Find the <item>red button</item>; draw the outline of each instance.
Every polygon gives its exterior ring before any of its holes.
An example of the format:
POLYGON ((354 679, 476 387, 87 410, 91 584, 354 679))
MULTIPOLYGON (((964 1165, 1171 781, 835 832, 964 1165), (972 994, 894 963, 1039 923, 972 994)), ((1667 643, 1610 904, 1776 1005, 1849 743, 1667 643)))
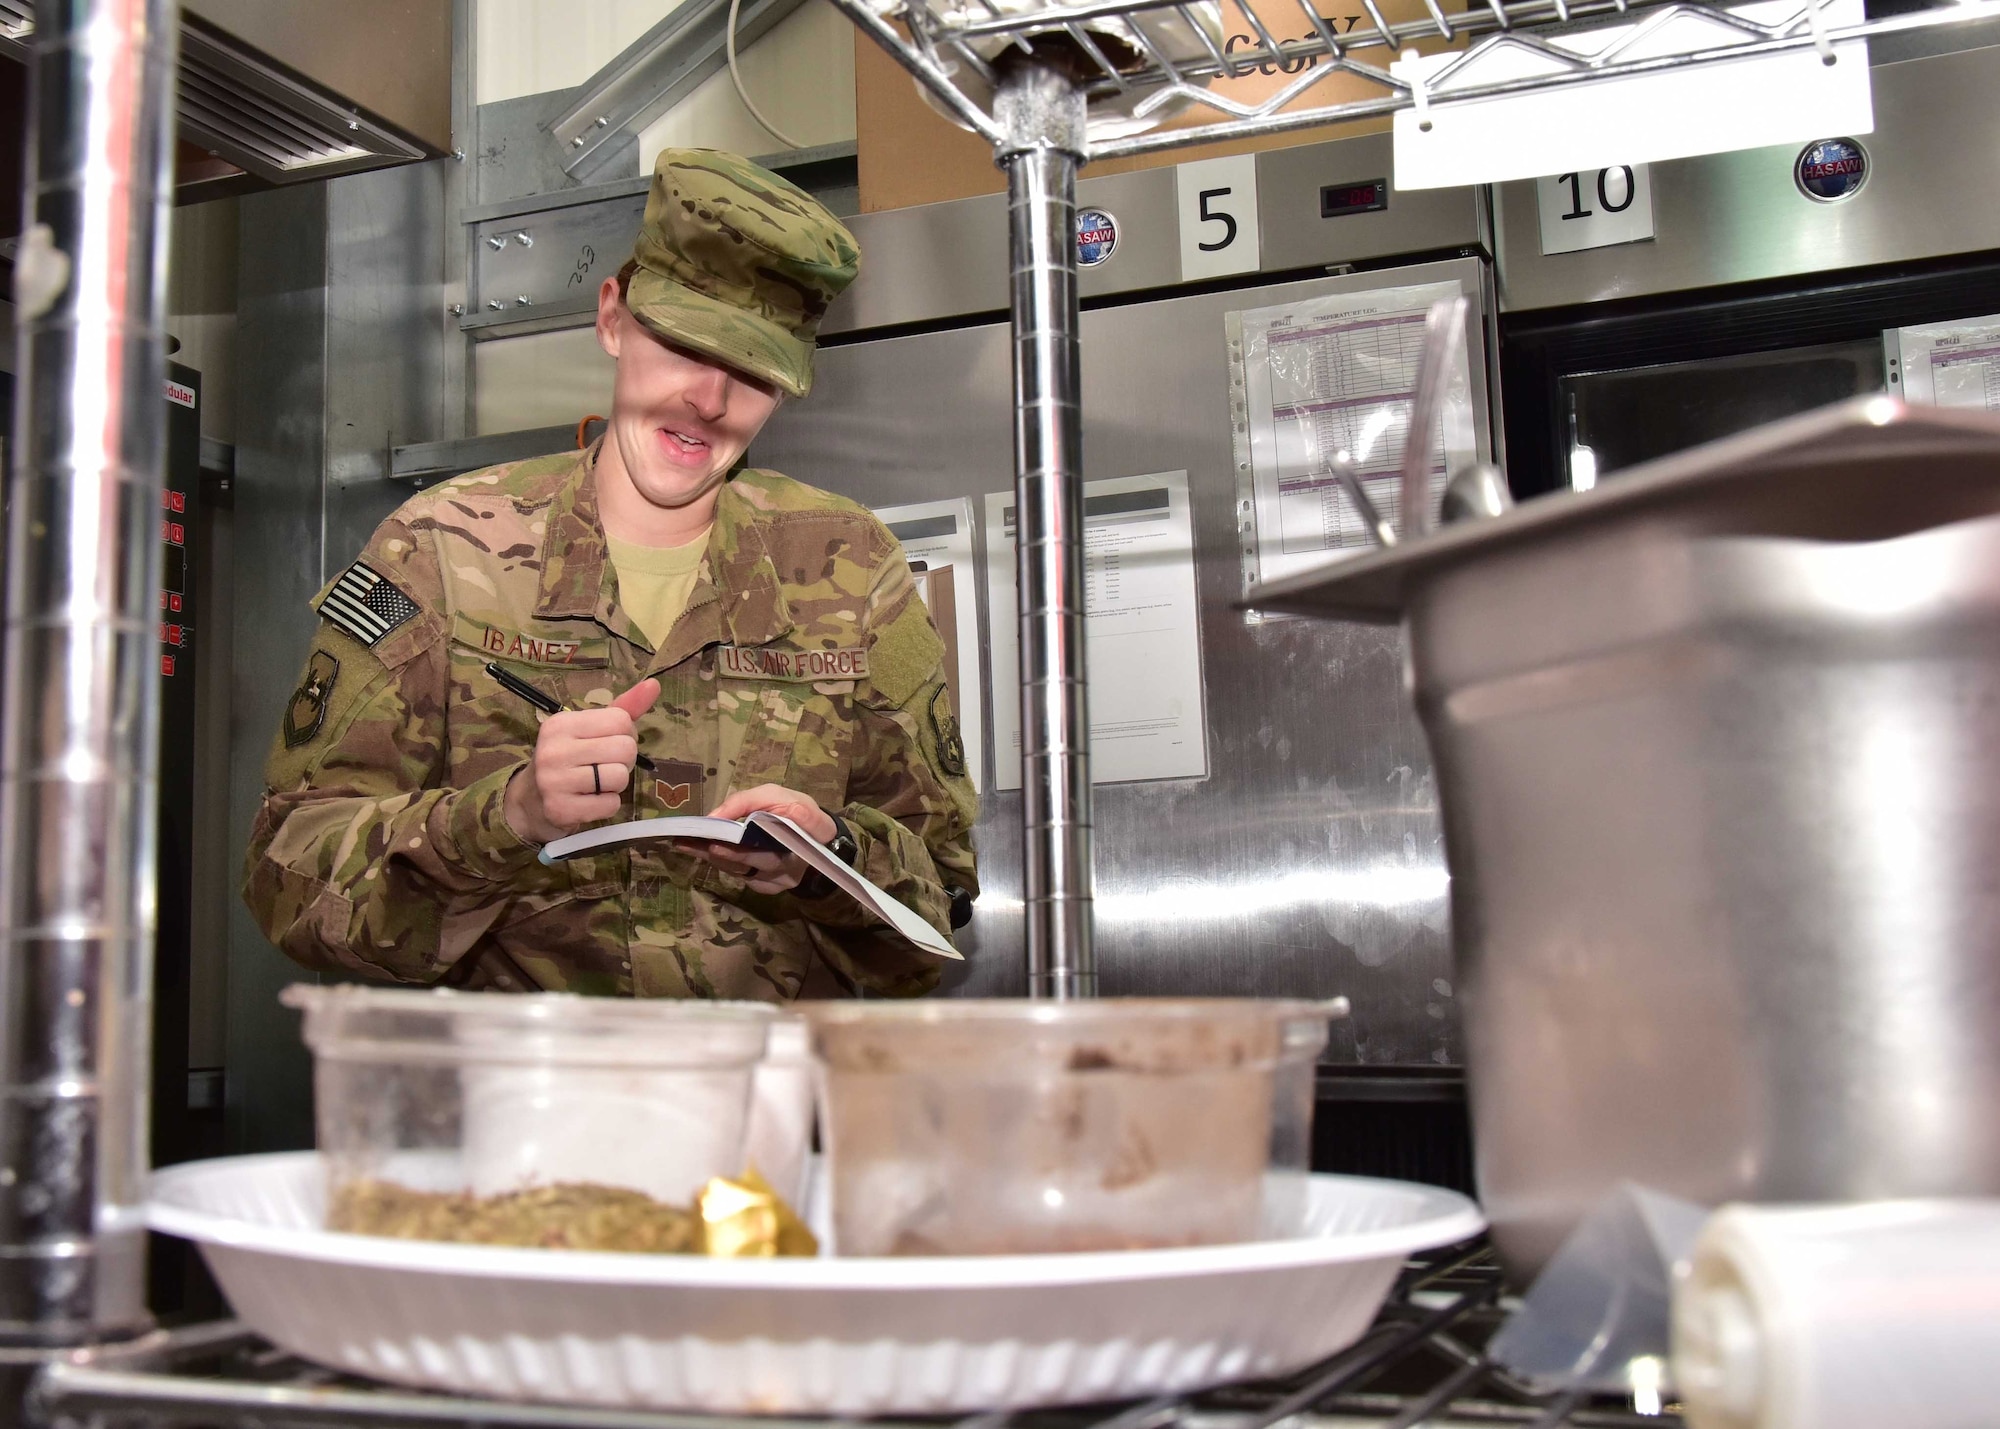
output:
POLYGON ((163 676, 172 677, 175 673, 176 658, 171 655, 163 655, 161 659, 161 671, 163 676))

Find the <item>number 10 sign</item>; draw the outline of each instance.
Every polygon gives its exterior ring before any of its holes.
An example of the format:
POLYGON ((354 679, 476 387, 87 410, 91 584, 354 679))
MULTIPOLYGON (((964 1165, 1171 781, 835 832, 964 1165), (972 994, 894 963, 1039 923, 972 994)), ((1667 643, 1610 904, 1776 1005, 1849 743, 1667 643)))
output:
POLYGON ((1652 239, 1654 234, 1649 175, 1646 164, 1569 172, 1536 180, 1542 253, 1555 254, 1652 239))

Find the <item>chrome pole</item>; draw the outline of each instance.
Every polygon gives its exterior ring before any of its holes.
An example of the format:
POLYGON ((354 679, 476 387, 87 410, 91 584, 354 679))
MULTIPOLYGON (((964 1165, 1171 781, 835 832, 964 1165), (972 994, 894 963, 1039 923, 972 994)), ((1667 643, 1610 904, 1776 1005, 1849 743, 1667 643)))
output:
POLYGON ((1063 999, 1096 995, 1092 939, 1091 789, 1086 678, 1079 318, 1075 234, 1075 177, 1084 148, 1084 99, 1080 89, 1062 68, 1039 56, 1010 55, 994 106, 1007 135, 996 155, 1008 176, 1015 437, 1023 810, 1023 889, 1030 996, 1063 999))
POLYGON ((34 38, 27 220, 16 267, 18 385, 6 533, 7 581, 0 607, 0 1345, 21 1350, 82 1344, 126 1334, 146 1324, 141 1203, 147 1160, 158 684, 158 615, 165 418, 162 318, 176 8, 169 0, 40 0, 34 38))

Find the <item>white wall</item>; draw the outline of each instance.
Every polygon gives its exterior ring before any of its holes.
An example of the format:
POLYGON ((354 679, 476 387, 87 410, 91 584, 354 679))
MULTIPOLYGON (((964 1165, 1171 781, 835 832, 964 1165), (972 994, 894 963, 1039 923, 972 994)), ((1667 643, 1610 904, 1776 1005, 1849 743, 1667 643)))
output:
POLYGON ((475 345, 474 434, 483 434, 575 423, 587 415, 609 415, 614 364, 597 344, 594 328, 587 327, 488 341, 475 345))
MULTIPOLYGON (((580 85, 669 12, 675 0, 475 0, 475 99, 487 103, 580 85)), ((744 83, 761 109, 804 148, 852 140, 855 136, 852 26, 825 0, 808 1, 755 44, 738 51, 744 83)), ((612 367, 588 328, 476 343, 472 365, 474 432, 481 434, 573 422, 590 413, 608 413, 612 367)), ((750 117, 725 69, 640 134, 635 174, 649 173, 661 148, 713 147, 761 157, 787 148, 750 117)))
MULTIPOLYGON (((855 140, 853 26, 825 0, 809 0, 753 46, 738 51, 743 81, 752 99, 771 121, 805 148, 855 140)), ((649 173, 659 149, 670 147, 714 147, 754 156, 768 155, 787 148, 752 118, 738 97, 727 70, 715 74, 681 104, 639 134, 640 173, 649 173)))
MULTIPOLYGON (((487 103, 579 85, 671 11, 673 0, 475 0, 476 102, 487 103)), ((739 51, 744 83, 761 109, 804 148, 854 139, 853 28, 824 0, 810 0, 756 43, 739 51)), ((749 117, 725 71, 714 76, 686 100, 640 135, 638 173, 648 172, 659 149, 671 146, 724 148, 756 156, 779 152, 785 147, 749 117)))
POLYGON ((474 0, 475 65, 475 102, 484 104, 579 85, 667 14, 672 0, 474 0))

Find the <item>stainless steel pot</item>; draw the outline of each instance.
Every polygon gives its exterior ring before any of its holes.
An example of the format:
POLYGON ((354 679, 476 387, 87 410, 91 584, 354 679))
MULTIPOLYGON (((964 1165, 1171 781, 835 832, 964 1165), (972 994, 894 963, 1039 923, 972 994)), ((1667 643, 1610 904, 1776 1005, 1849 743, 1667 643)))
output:
POLYGON ((1257 608, 1407 624, 1412 688, 1439 772, 1481 1193, 1509 1269, 1526 1277, 1599 1198, 1626 1179, 1707 1203, 2000 1193, 2000 419, 1875 399, 1829 409, 1639 468, 1588 494, 1547 500, 1266 589, 1257 608))

